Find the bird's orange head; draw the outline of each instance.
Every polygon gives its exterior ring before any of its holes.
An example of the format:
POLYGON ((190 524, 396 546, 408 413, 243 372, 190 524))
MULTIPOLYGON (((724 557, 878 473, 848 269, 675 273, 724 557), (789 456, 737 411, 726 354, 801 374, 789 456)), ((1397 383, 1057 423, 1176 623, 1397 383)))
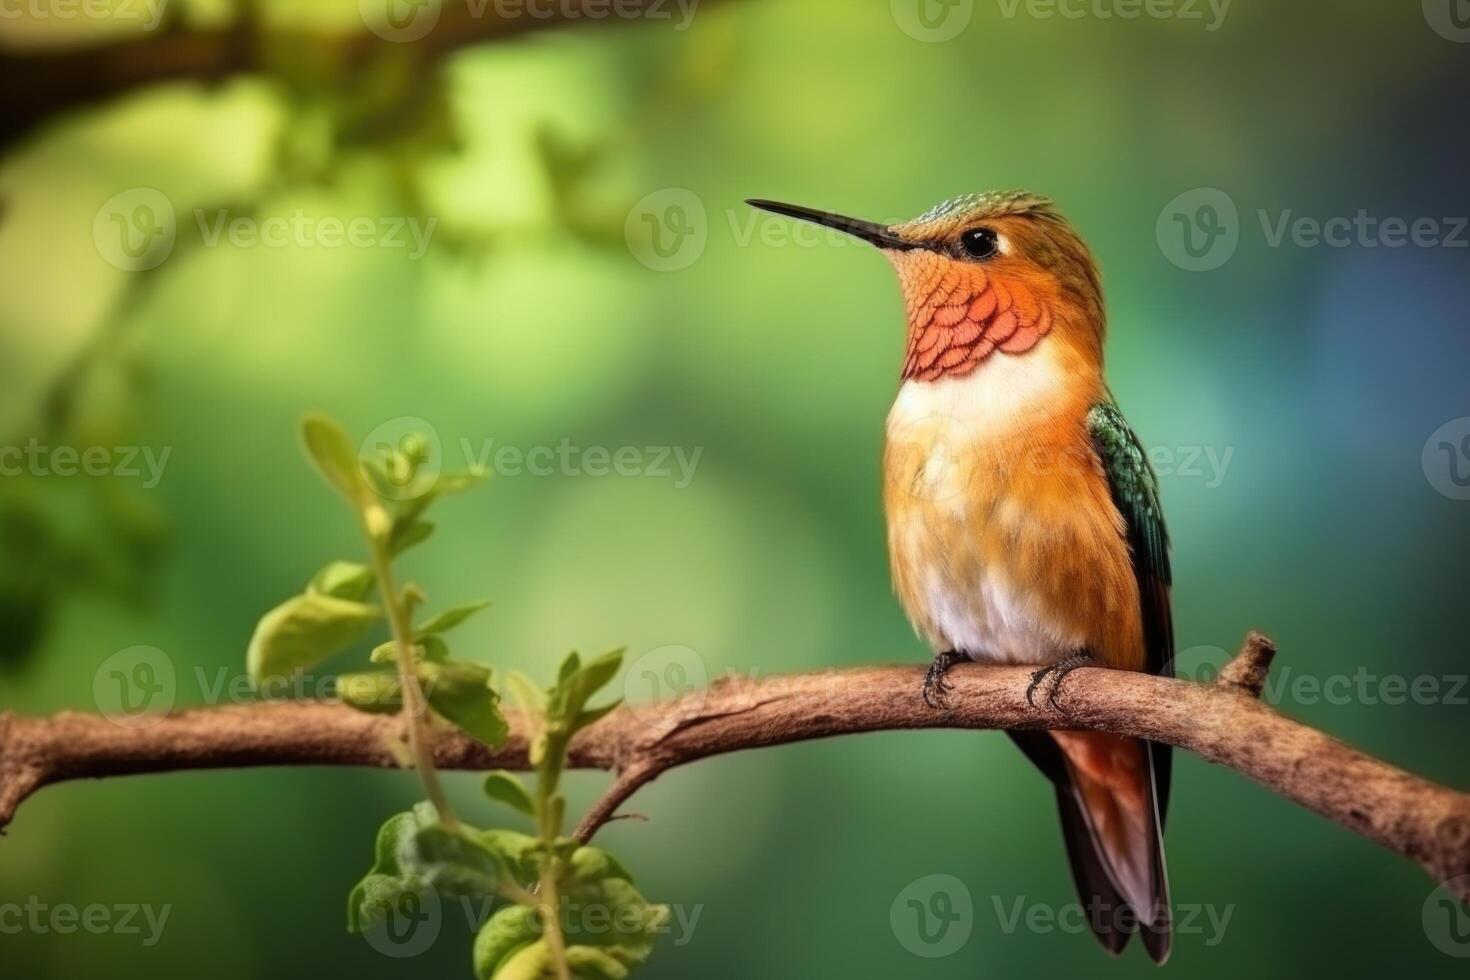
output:
POLYGON ((1089 364, 1100 367, 1105 320, 1099 272, 1089 249, 1049 200, 1023 191, 966 195, 948 200, 910 221, 888 225, 766 200, 747 201, 754 207, 844 231, 880 248, 898 270, 909 324, 903 378, 929 381, 971 373, 989 356, 1019 356, 1044 343, 1064 343, 1089 364))

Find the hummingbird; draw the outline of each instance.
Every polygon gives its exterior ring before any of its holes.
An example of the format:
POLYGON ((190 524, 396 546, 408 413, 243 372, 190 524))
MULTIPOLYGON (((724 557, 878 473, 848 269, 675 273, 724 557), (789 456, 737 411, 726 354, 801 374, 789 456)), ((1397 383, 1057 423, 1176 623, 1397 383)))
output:
MULTIPOLYGON (((1049 199, 1025 191, 957 196, 906 222, 890 225, 768 200, 747 200, 752 207, 838 230, 876 246, 896 269, 907 319, 899 388, 886 422, 883 493, 894 592, 916 632, 936 653, 920 693, 929 707, 943 711, 949 689, 945 674, 959 661, 1035 665, 1027 701, 1047 682, 1053 708, 1067 673, 1083 665, 1173 675, 1169 545, 1154 472, 1106 384, 1103 368, 1105 310, 1099 268, 1085 242, 1049 199)), ((1096 732, 1056 730, 1006 733, 1053 785, 1071 870, 1091 929, 1107 951, 1119 954, 1135 932, 1157 964, 1170 955, 1172 927, 1162 836, 1170 784, 1169 746, 1096 732)))

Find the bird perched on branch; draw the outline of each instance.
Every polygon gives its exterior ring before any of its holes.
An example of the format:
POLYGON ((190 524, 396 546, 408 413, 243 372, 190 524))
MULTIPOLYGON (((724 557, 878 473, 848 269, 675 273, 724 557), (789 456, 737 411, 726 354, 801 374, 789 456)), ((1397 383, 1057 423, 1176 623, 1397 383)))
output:
MULTIPOLYGON (((907 336, 900 388, 887 422, 884 496, 894 588, 915 630, 937 652, 922 689, 925 700, 941 711, 949 691, 945 673, 960 660, 1038 665, 1027 697, 1046 696, 1055 708, 1065 674, 1082 665, 1173 674, 1168 545, 1154 474, 1103 377, 1104 306, 1098 269, 1087 246, 1048 199, 1019 192, 956 197, 907 222, 890 226, 772 201, 750 200, 754 207, 843 231, 878 247, 898 272, 906 305, 907 336)), ((1170 747, 1096 732, 1016 730, 1008 734, 1054 784, 1068 857, 1092 929, 1105 948, 1118 954, 1136 931, 1156 963, 1169 956, 1172 926, 1161 838, 1170 783, 1170 747)))

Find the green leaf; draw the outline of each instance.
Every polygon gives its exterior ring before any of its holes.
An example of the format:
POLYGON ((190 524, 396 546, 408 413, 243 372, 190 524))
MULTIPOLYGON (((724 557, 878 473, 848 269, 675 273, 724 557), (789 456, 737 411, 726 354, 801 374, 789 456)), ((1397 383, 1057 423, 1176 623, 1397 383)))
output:
POLYGON ((396 857, 399 866, 405 873, 421 877, 444 895, 467 898, 492 898, 496 896, 504 871, 495 854, 483 846, 473 835, 473 831, 452 831, 439 824, 424 827, 410 837, 401 839, 396 857))
POLYGON ((432 634, 420 638, 416 644, 417 650, 422 660, 433 663, 444 664, 450 662, 450 652, 446 643, 437 635, 432 634))
POLYGON ((409 615, 408 619, 412 619, 412 613, 420 606, 428 601, 427 593, 416 583, 410 581, 404 584, 400 591, 401 600, 405 609, 409 615))
MULTIPOLYGON (((470 473, 444 473, 424 488, 422 493, 404 502, 398 510, 398 520, 406 524, 416 522, 435 500, 470 488, 485 479, 470 473)), ((400 494, 404 491, 401 482, 394 482, 385 469, 378 478, 385 481, 400 494)))
POLYGON ((302 423, 302 435, 309 457, 323 478, 355 505, 360 506, 367 492, 356 448, 341 425, 323 413, 308 413, 302 423))
POLYGON ((579 654, 574 650, 564 658, 558 670, 557 685, 565 685, 581 666, 579 654))
POLYGON ((270 678, 287 676, 296 670, 311 667, 355 642, 380 618, 382 612, 376 606, 325 595, 305 594, 290 598, 264 615, 257 625, 248 647, 246 657, 249 676, 257 685, 270 678))
POLYGON ((344 561, 333 561, 318 571, 308 583, 307 593, 357 601, 365 599, 371 591, 375 581, 374 573, 369 566, 359 563, 344 561))
POLYGON ((591 725, 617 708, 623 703, 623 699, 619 698, 608 704, 597 708, 582 711, 574 721, 572 726, 574 731, 578 731, 591 725))
MULTIPOLYGON (((575 653, 562 663, 557 684, 552 690, 546 712, 549 717, 569 723, 568 736, 574 731, 583 718, 586 702, 612 679, 621 667, 623 650, 615 650, 582 664, 575 660, 575 653)), ((594 720, 608 709, 598 708, 591 713, 590 720, 594 720)))
POLYGON ((373 866, 351 891, 348 903, 348 931, 359 931, 381 918, 409 883, 403 881, 397 855, 403 843, 420 829, 421 815, 411 811, 394 814, 380 827, 375 841, 373 866))
POLYGON ((504 829, 497 828, 476 832, 476 840, 486 849, 496 855, 500 862, 519 883, 529 888, 538 880, 540 872, 537 855, 540 849, 540 839, 531 835, 504 829))
POLYGON ((369 874, 358 883, 349 895, 348 928, 350 932, 364 932, 386 921, 391 910, 402 907, 405 898, 409 895, 423 890, 424 882, 408 876, 369 874))
POLYGON ((398 813, 388 818, 380 828, 375 840, 374 855, 375 861, 374 870, 386 874, 397 874, 400 869, 397 856, 403 844, 425 825, 428 814, 420 810, 411 810, 398 813))
POLYGON ((476 613, 488 607, 491 603, 487 600, 459 605, 432 617, 415 629, 416 636, 421 637, 426 635, 445 632, 459 625, 476 613))
POLYGON ((432 522, 417 520, 404 520, 400 518, 395 520, 390 531, 387 546, 390 555, 396 556, 427 539, 435 531, 435 526, 432 522))
POLYGON ((481 665, 452 661, 443 664, 425 661, 420 668, 420 675, 428 701, 436 712, 473 737, 491 746, 499 745, 508 734, 508 726, 499 708, 499 696, 490 686, 491 670, 481 665))
POLYGON ((541 929, 535 909, 526 906, 514 905, 501 908, 482 926, 476 937, 473 948, 474 974, 481 980, 492 980, 509 960, 527 947, 541 939, 541 929))
POLYGON ((534 815, 534 803, 530 795, 518 777, 504 770, 498 770, 488 774, 482 787, 486 795, 493 800, 505 804, 526 815, 534 815))
POLYGON ((609 953, 594 947, 583 945, 572 945, 565 950, 567 963, 574 977, 580 980, 624 980, 630 975, 630 970, 609 953))
MULTIPOLYGON (((423 637, 411 646, 415 662, 427 661, 444 664, 449 658, 449 649, 439 636, 431 635, 423 637)), ((397 657, 397 641, 390 640, 376 646, 370 654, 370 662, 383 664, 396 663, 397 657)))
POLYGON ((411 432, 402 437, 394 451, 396 457, 406 469, 406 476, 413 477, 424 463, 429 462, 429 443, 420 432, 411 432))
POLYGON ((605 654, 589 662, 579 671, 576 679, 577 689, 583 704, 613 679, 621 667, 624 651, 619 649, 605 654))
POLYGON ((551 953, 544 939, 539 939, 521 947, 502 960, 493 973, 485 975, 498 980, 541 980, 546 977, 553 976, 551 953))
MULTIPOLYGON (((562 924, 568 964, 578 980, 621 980, 647 959, 669 915, 667 907, 649 904, 632 884, 625 868, 608 851, 581 845, 571 838, 559 838, 549 852, 537 838, 500 831, 481 831, 477 839, 497 853, 504 867, 519 860, 524 881, 535 880, 537 858, 553 852, 564 862, 559 886, 565 901, 562 924), (492 836, 499 838, 494 846, 487 843, 492 836)), ((474 942, 474 975, 482 980, 538 980, 550 976, 551 963, 536 910, 515 904, 501 909, 484 924, 474 942)))
POLYGON ((590 885, 608 878, 618 878, 631 882, 632 876, 621 862, 609 852, 600 848, 588 845, 584 845, 577 848, 572 854, 568 862, 567 875, 568 881, 574 885, 590 885))
POLYGON ((462 472, 440 474, 425 491, 411 501, 403 513, 408 517, 418 517, 434 502, 442 497, 469 489, 484 481, 484 476, 462 472))
POLYGON ((402 709, 402 694, 399 678, 396 672, 380 671, 364 671, 339 675, 336 680, 336 692, 344 703, 358 710, 374 714, 394 714, 402 709))
POLYGON ((545 692, 528 676, 518 671, 510 671, 507 675, 507 686, 520 709, 528 714, 539 716, 545 711, 547 700, 545 692))
POLYGON ((393 442, 380 441, 362 456, 366 483, 372 492, 387 500, 406 501, 423 494, 432 487, 434 480, 418 480, 419 472, 429 460, 430 445, 421 432, 410 432, 401 435, 393 442))
POLYGON ((402 492, 402 488, 398 486, 388 469, 389 462, 379 453, 371 453, 360 458, 360 464, 366 486, 371 492, 384 499, 392 499, 402 492))
POLYGON ((571 886, 565 889, 567 908, 582 910, 583 914, 563 923, 567 946, 586 946, 598 949, 628 968, 646 962, 669 914, 667 906, 649 904, 627 879, 608 876, 589 884, 571 886), (597 916, 589 914, 596 908, 597 916))

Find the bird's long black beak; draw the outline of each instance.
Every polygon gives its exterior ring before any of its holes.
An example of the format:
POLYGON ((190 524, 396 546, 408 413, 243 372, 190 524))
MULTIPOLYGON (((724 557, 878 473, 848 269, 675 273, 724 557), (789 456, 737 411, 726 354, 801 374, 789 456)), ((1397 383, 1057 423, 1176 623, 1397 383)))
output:
POLYGON ((904 250, 919 247, 898 237, 886 226, 873 222, 809 208, 762 199, 748 199, 746 203, 755 208, 828 227, 846 233, 883 249, 904 250))

